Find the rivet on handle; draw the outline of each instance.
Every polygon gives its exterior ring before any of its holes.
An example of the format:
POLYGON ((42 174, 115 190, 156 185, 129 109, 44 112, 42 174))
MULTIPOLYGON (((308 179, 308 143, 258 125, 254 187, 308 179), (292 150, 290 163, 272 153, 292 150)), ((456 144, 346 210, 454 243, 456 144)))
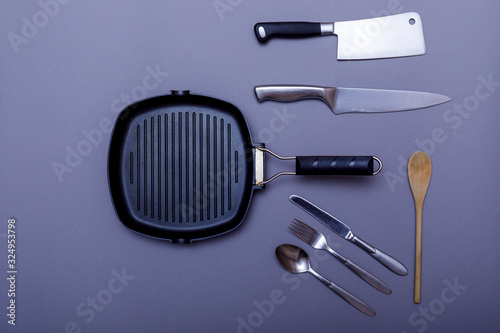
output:
POLYGON ((266 33, 264 27, 260 26, 259 28, 258 26, 258 31, 259 35, 261 38, 265 38, 266 37, 266 33))

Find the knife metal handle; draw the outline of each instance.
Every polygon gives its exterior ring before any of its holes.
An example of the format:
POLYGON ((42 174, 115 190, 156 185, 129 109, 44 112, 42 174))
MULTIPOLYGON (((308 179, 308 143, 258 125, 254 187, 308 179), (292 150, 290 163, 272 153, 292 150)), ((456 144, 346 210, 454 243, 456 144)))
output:
POLYGON ((401 263, 397 260, 385 253, 379 250, 356 236, 352 236, 354 237, 350 240, 364 250, 381 263, 389 269, 395 273, 399 275, 404 276, 408 274, 407 268, 401 263))
POLYGON ((262 22, 256 24, 254 27, 255 34, 259 42, 263 43, 268 41, 271 37, 288 38, 303 38, 322 35, 333 34, 333 23, 299 22, 262 22))
POLYGON ((336 88, 332 87, 310 86, 288 85, 268 85, 266 86, 256 86, 254 89, 256 95, 259 102, 266 100, 272 100, 282 102, 288 102, 306 99, 318 99, 324 102, 334 111, 335 103, 336 88))

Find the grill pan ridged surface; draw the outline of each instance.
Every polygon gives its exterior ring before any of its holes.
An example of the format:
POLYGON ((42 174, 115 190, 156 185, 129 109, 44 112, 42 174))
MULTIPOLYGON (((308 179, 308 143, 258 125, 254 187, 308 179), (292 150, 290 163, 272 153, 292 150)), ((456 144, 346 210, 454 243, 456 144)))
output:
POLYGON ((242 220, 249 204, 252 192, 253 160, 251 139, 245 120, 238 109, 229 103, 207 97, 190 94, 186 92, 173 92, 172 94, 151 99, 134 104, 123 111, 118 120, 111 140, 108 171, 111 191, 116 210, 123 223, 133 230, 150 236, 168 239, 180 243, 213 236, 234 229, 242 220))

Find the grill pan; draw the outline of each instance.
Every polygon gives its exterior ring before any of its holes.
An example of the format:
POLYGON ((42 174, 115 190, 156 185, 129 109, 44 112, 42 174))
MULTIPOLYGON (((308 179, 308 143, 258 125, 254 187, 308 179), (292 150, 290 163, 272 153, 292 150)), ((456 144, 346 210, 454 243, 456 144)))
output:
POLYGON ((253 144, 245 118, 238 108, 227 102, 215 98, 192 94, 188 91, 171 91, 170 94, 140 101, 125 108, 117 119, 111 138, 108 160, 108 176, 111 195, 117 215, 124 225, 134 231, 152 237, 170 240, 174 243, 186 243, 223 234, 237 227, 244 219, 254 190, 263 188, 267 183, 284 174, 341 175, 371 175, 379 173, 383 164, 375 156, 310 156, 282 157, 265 148, 263 144, 253 144), (264 180, 264 155, 265 151, 280 159, 296 159, 296 170, 281 172, 268 179, 264 180), (374 159, 379 167, 374 171, 374 159))

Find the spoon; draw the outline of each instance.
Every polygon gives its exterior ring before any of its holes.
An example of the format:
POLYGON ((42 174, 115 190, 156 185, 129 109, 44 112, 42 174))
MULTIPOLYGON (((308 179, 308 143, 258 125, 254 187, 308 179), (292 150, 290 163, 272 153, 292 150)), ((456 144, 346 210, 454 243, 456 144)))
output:
POLYGON ((375 316, 375 311, 365 303, 353 295, 333 283, 314 271, 311 267, 308 254, 300 248, 296 246, 288 244, 282 244, 275 249, 276 257, 284 268, 291 273, 300 273, 309 272, 317 278, 341 297, 353 306, 365 314, 372 317, 375 316))
POLYGON ((415 203, 416 215, 416 248, 415 271, 415 280, 414 303, 420 303, 421 295, 421 274, 422 252, 422 213, 424 200, 428 187, 430 181, 432 168, 430 159, 428 155, 422 151, 418 151, 413 154, 409 160, 408 167, 408 176, 415 203))

